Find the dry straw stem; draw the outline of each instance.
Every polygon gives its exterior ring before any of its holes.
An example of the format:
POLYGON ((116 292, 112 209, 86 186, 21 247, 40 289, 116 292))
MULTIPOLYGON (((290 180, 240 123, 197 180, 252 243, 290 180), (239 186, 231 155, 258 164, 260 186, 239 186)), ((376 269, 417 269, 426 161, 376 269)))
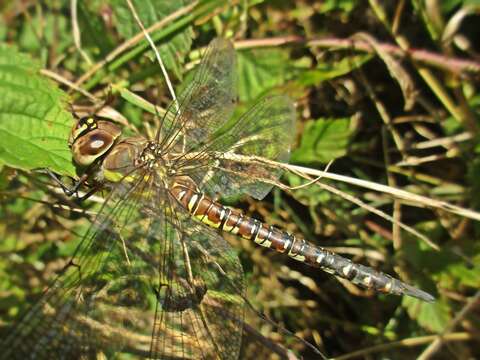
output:
MULTIPOLYGON (((435 335, 431 335, 429 336, 425 336, 413 338, 405 339, 385 344, 378 345, 366 348, 337 357, 330 359, 333 360, 344 360, 356 358, 363 358, 367 355, 381 352, 386 351, 392 351, 397 348, 406 347, 415 347, 424 345, 433 341, 438 337, 435 335)), ((446 342, 454 342, 476 340, 480 339, 478 334, 463 332, 459 332, 457 333, 452 333, 447 335, 442 339, 446 342)))
POLYGON ((78 12, 77 10, 78 0, 71 0, 70 3, 71 15, 72 31, 74 42, 76 48, 79 52, 88 65, 92 65, 92 61, 91 60, 85 51, 84 52, 81 46, 81 36, 78 23, 78 12))
POLYGON ((99 100, 94 96, 94 95, 80 87, 79 85, 70 81, 64 77, 50 70, 46 69, 42 69, 41 68, 40 73, 76 91, 80 93, 87 98, 95 102, 99 100))
POLYGON ((378 42, 374 37, 366 33, 358 33, 353 36, 359 38, 369 43, 376 53, 382 60, 385 64, 392 78, 396 80, 400 87, 405 101, 404 109, 407 111, 412 109, 415 103, 416 98, 418 94, 413 80, 408 73, 392 55, 382 49, 381 47, 377 46, 378 42))
POLYGON ((423 207, 427 207, 439 209, 465 217, 480 221, 480 213, 475 211, 457 206, 444 201, 432 199, 424 196, 412 193, 407 191, 365 180, 353 178, 351 177, 309 168, 288 164, 276 163, 281 167, 292 172, 316 177, 320 177, 328 179, 347 183, 391 195, 396 198, 407 201, 415 206, 423 207))
POLYGON ((418 166, 424 163, 425 163, 433 162, 441 160, 455 157, 455 155, 450 156, 446 154, 433 154, 435 155, 431 155, 422 157, 411 156, 407 156, 401 161, 397 163, 397 166, 418 166))
POLYGON ((441 146, 449 150, 452 146, 461 142, 468 141, 473 139, 473 135, 468 132, 463 132, 456 135, 445 137, 437 138, 420 142, 415 143, 410 146, 411 149, 426 149, 441 146))
POLYGON ((166 82, 168 88, 175 105, 177 112, 179 111, 179 106, 176 95, 169 77, 163 62, 154 43, 149 34, 146 30, 139 17, 131 1, 127 0, 126 1, 137 23, 141 29, 143 34, 147 40, 150 46, 154 52, 158 63, 161 69, 166 82))
POLYGON ((440 250, 439 247, 428 238, 413 228, 397 220, 393 217, 378 209, 367 204, 361 200, 344 192, 339 190, 333 186, 318 182, 317 181, 316 185, 330 192, 359 206, 376 215, 385 219, 395 225, 400 227, 426 242, 429 246, 436 250, 440 250))
MULTIPOLYGON (((41 69, 40 72, 41 74, 50 78, 55 81, 68 87, 80 93, 94 103, 100 103, 101 101, 98 97, 65 78, 59 74, 47 69, 41 69)), ((137 132, 138 132, 136 128, 120 113, 113 108, 105 105, 100 108, 96 113, 98 115, 103 116, 121 124, 132 129, 137 132)), ((74 110, 77 110, 78 106, 74 106, 77 108, 74 110)))

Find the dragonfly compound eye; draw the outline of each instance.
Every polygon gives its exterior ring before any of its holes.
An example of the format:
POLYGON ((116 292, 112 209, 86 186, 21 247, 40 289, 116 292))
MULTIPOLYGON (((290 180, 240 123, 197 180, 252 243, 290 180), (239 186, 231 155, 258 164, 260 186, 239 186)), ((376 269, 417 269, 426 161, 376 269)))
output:
POLYGON ((71 148, 73 144, 78 138, 79 138, 89 132, 97 128, 98 128, 98 123, 97 119, 93 116, 86 116, 88 117, 83 117, 78 120, 73 127, 70 134, 68 143, 71 148))
POLYGON ((121 129, 111 122, 102 120, 98 121, 92 118, 89 118, 84 121, 80 120, 76 127, 72 131, 73 142, 71 146, 74 160, 78 165, 85 166, 91 165, 96 160, 109 151, 116 142, 121 133, 121 129))

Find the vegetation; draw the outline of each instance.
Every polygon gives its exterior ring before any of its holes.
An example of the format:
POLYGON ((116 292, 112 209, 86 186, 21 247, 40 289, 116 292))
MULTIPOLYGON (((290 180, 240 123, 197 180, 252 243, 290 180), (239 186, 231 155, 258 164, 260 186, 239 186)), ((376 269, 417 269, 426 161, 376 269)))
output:
MULTIPOLYGON (((288 170, 282 178, 284 189, 276 188, 261 202, 246 197, 223 199, 229 204, 317 244, 397 277, 435 295, 437 301, 431 304, 408 298, 374 294, 242 239, 226 238, 238 251, 248 285, 247 296, 254 307, 281 326, 277 327, 253 313, 246 318, 248 324, 269 340, 256 358, 281 356, 273 344, 279 343, 299 357, 318 358, 312 349, 284 329, 311 343, 330 358, 450 359, 479 358, 480 217, 479 206, 480 149, 478 145, 480 105, 479 1, 471 0, 383 2, 379 1, 201 0, 191 2, 151 0, 131 0, 145 28, 154 27, 150 35, 177 90, 189 82, 189 73, 210 41, 219 36, 233 39, 237 50, 239 112, 245 110, 265 94, 285 93, 295 100, 297 111, 296 143, 292 149, 290 163, 304 167, 288 170)), ((95 1, 31 1, 7 0, 0 3, 0 200, 0 326, 5 334, 14 319, 35 300, 71 255, 86 229, 86 213, 97 209, 92 201, 79 202, 65 197, 55 182, 41 169, 48 169, 64 178, 77 177, 67 139, 74 121, 72 111, 81 113, 80 103, 98 109, 107 101, 108 115, 124 125, 127 132, 148 134, 156 124, 151 103, 166 109, 171 99, 164 75, 126 0, 95 1)), ((244 357, 251 355, 246 342, 244 357)))

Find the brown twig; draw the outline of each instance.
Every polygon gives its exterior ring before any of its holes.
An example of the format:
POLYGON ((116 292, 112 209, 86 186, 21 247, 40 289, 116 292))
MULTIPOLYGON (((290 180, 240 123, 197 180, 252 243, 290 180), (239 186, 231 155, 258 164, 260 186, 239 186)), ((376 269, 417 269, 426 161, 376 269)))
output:
MULTIPOLYGON (((331 359, 334 360, 346 360, 348 359, 364 357, 369 354, 378 353, 383 351, 387 351, 402 347, 415 347, 423 345, 431 342, 438 337, 434 335, 427 336, 405 339, 398 341, 374 346, 366 348, 353 352, 337 357, 331 359)), ((468 341, 474 339, 478 339, 480 335, 478 334, 463 332, 453 333, 446 335, 442 340, 450 342, 457 341, 468 341)))
MULTIPOLYGON (((430 66, 457 74, 464 73, 480 74, 480 62, 471 60, 463 59, 447 56, 422 49, 411 48, 404 50, 393 44, 378 42, 375 46, 382 51, 398 58, 408 58, 430 66)), ((305 44, 310 47, 318 47, 333 50, 347 49, 371 53, 375 53, 375 49, 367 42, 359 39, 345 39, 329 37, 314 39, 309 39, 298 36, 283 36, 283 37, 241 40, 235 42, 235 47, 238 49, 262 47, 274 47, 293 44, 305 44)))

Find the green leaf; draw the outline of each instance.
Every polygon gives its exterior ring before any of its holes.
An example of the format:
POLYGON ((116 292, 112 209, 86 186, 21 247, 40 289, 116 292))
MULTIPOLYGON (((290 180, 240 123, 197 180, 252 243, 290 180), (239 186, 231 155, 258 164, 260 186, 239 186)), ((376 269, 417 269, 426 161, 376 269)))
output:
POLYGON ((478 242, 466 240, 459 240, 446 249, 446 255, 444 255, 445 260, 445 264, 442 272, 438 273, 435 277, 437 283, 440 288, 445 288, 458 290, 467 287, 474 289, 480 288, 480 246, 478 242), (459 248, 462 251, 459 253, 459 248))
POLYGON ((295 174, 290 173, 286 173, 285 176, 288 182, 290 187, 299 187, 295 190, 294 195, 295 199, 304 203, 308 203, 310 207, 314 207, 320 204, 327 204, 332 201, 332 194, 326 191, 320 187, 315 186, 311 186, 305 187, 306 180, 295 174))
POLYGON ((7 27, 5 23, 4 22, 0 22, 0 41, 5 41, 7 33, 7 27))
MULTIPOLYGON (((410 235, 405 234, 402 249, 403 256, 409 265, 409 270, 416 274, 418 280, 420 273, 426 274, 432 280, 423 279, 422 286, 423 289, 431 292, 436 287, 440 289, 448 289, 452 291, 458 291, 464 287, 480 288, 480 243, 467 239, 460 239, 450 242, 444 243, 439 251, 433 250, 426 244, 414 238, 410 235)), ((436 221, 425 221, 416 225, 416 229, 421 232, 429 235, 429 238, 435 243, 439 243, 445 238, 445 231, 441 225, 436 221)))
POLYGON ((31 20, 23 23, 23 26, 18 41, 20 49, 30 52, 43 52, 46 56, 46 49, 47 45, 53 45, 56 53, 61 54, 67 52, 67 48, 72 46, 73 40, 71 34, 70 23, 68 19, 60 13, 53 14, 51 13, 44 14, 40 13, 35 13, 31 20))
MULTIPOLYGON (((184 62, 185 56, 191 48, 193 33, 191 27, 187 27, 186 29, 167 38, 162 45, 156 47, 157 48, 166 68, 172 71, 176 77, 181 79, 182 71, 182 65, 184 62)), ((177 10, 185 6, 186 1, 178 1, 134 0, 132 2, 139 17, 144 27, 147 28, 163 19, 177 10)), ((116 27, 121 36, 126 39, 130 38, 142 30, 135 20, 130 9, 124 0, 110 0, 114 13, 117 18, 116 27)), ((153 53, 149 53, 152 61, 156 61, 153 53)))
POLYGON ((364 54, 344 58, 338 62, 328 63, 319 63, 316 68, 312 70, 308 70, 300 73, 297 79, 298 83, 304 86, 308 86, 317 85, 325 81, 348 74, 353 70, 358 68, 371 59, 373 55, 364 54))
POLYGON ((451 315, 449 310, 449 306, 443 299, 438 299, 433 303, 428 303, 412 298, 405 296, 402 301, 402 305, 407 309, 409 316, 417 321, 419 325, 428 330, 437 333, 442 332, 445 328, 451 319, 451 315))
POLYGON ((328 1, 324 1, 318 6, 319 10, 318 9, 319 13, 326 13, 336 11, 341 11, 347 13, 351 12, 355 7, 355 5, 359 5, 357 1, 349 0, 326 0, 328 1))
POLYGON ((81 30, 81 43, 83 49, 91 49, 90 54, 99 58, 102 58, 106 55, 117 45, 109 35, 110 33, 107 28, 105 20, 98 14, 102 14, 102 7, 105 7, 104 2, 98 1, 97 2, 90 1, 86 2, 78 2, 78 15, 79 27, 81 30), (102 34, 102 36, 98 36, 98 34, 102 34))
POLYGON ((350 118, 340 118, 336 119, 320 119, 315 121, 311 120, 306 123, 299 148, 294 151, 291 158, 291 162, 310 163, 320 162, 324 163, 345 155, 347 151, 349 140, 352 134, 350 127, 350 118))
POLYGON ((11 167, 27 170, 39 168, 48 168, 62 175, 74 176, 75 171, 67 141, 73 121, 71 114, 64 110, 65 102, 65 95, 47 79, 39 75, 39 67, 28 57, 7 46, 0 46, 0 91, 2 95, 0 99, 0 159, 0 165, 7 165, 11 167))
POLYGON ((288 70, 289 57, 287 52, 281 49, 266 49, 260 48, 258 49, 247 50, 237 52, 238 85, 239 97, 242 102, 248 102, 270 92, 270 90, 285 83, 288 79, 287 74, 292 75, 292 71, 288 70))

